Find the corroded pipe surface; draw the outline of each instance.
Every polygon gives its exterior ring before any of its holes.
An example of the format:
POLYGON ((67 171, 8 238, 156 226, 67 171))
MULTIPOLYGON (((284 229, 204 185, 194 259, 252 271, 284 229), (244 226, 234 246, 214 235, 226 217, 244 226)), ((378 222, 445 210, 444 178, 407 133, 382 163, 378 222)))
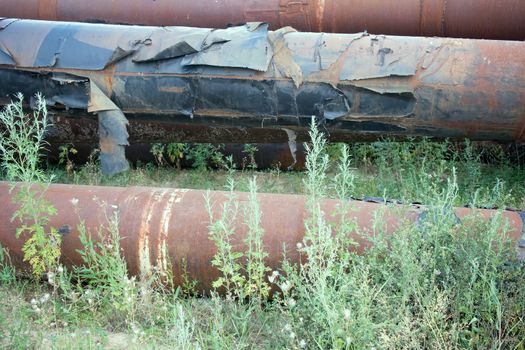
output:
POLYGON ((494 39, 507 40, 525 40, 525 2, 521 0, 330 0, 137 0, 93 0, 89 1, 69 0, 1 0, 0 5, 0 16, 50 20, 165 26, 186 26, 223 28, 228 25, 254 21, 268 22, 273 30, 289 25, 301 31, 318 32, 352 33, 366 30, 371 33, 380 34, 494 39))
POLYGON ((128 169, 124 148, 130 142, 209 142, 292 143, 306 141, 308 128, 312 116, 331 141, 349 142, 389 137, 428 136, 442 138, 524 142, 525 135, 525 42, 382 36, 363 34, 298 33, 287 27, 271 33, 266 24, 253 23, 221 30, 181 27, 147 27, 5 19, 0 21, 0 103, 7 103, 12 95, 19 91, 29 97, 39 91, 46 96, 55 127, 49 134, 50 141, 70 139, 76 142, 99 136, 100 140, 102 171, 111 174, 128 169))
MULTIPOLYGON (((174 285, 182 285, 182 259, 187 260, 187 270, 191 278, 199 281, 199 290, 209 290, 213 281, 218 277, 218 271, 210 264, 216 249, 208 234, 209 218, 205 208, 205 192, 196 190, 130 187, 124 188, 65 185, 51 185, 44 196, 56 207, 58 214, 51 219, 51 225, 63 232, 62 253, 62 262, 68 266, 77 265, 83 263, 76 249, 82 249, 77 228, 80 218, 84 220, 86 228, 96 237, 96 232, 116 210, 120 218, 119 228, 123 252, 131 275, 148 274, 156 265, 160 270, 172 266, 174 285)), ((258 198, 262 215, 261 225, 264 230, 263 246, 269 255, 266 262, 273 269, 280 268, 284 244, 287 258, 294 262, 300 261, 297 246, 304 236, 304 223, 308 216, 305 206, 305 196, 260 194, 258 198)), ((382 211, 381 226, 386 234, 392 234, 404 223, 416 222, 421 224, 431 212, 422 207, 400 206, 358 201, 347 202, 347 218, 357 221, 358 232, 347 232, 359 245, 358 252, 362 253, 371 244, 367 237, 375 234, 374 217, 378 211, 382 211)), ((0 201, 4 204, 0 213, 0 243, 9 250, 13 263, 19 268, 27 267, 22 260, 21 248, 24 240, 15 238, 15 231, 18 223, 10 220, 17 206, 13 204, 8 184, 0 181, 0 201)), ((518 254, 524 253, 525 243, 522 238, 523 218, 519 212, 503 211, 502 216, 509 224, 508 236, 518 244, 518 254)), ((482 220, 489 220, 497 211, 459 208, 456 213, 459 224, 477 224, 482 220), (464 218, 470 214, 480 215, 473 222, 464 218)), ((236 232, 231 243, 236 251, 244 249, 243 239, 248 228, 240 216, 234 222, 236 232)), ((222 206, 228 199, 228 194, 223 192, 211 192, 210 199, 214 206, 214 217, 222 215, 222 206)), ((342 202, 334 200, 325 200, 321 203, 324 213, 333 213, 342 202)), ((236 193, 236 200, 240 203, 240 211, 248 202, 247 193, 236 193)), ((330 221, 338 221, 340 217, 330 217, 330 221)))

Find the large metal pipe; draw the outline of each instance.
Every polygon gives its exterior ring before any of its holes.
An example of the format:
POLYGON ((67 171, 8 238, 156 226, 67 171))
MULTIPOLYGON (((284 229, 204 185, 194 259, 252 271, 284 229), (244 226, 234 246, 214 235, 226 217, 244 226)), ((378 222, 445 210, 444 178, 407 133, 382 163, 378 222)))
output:
MULTIPOLYGON (((205 191, 158 188, 131 187, 125 188, 65 185, 50 185, 44 197, 54 205, 58 214, 51 218, 50 225, 61 230, 63 234, 61 261, 68 266, 80 265, 82 261, 77 251, 82 248, 77 227, 80 220, 84 220, 85 226, 95 239, 97 231, 116 210, 120 219, 119 228, 124 256, 131 275, 147 274, 155 267, 165 269, 171 266, 175 285, 182 285, 183 259, 187 260, 187 270, 191 278, 199 280, 199 290, 209 290, 213 281, 219 276, 218 272, 210 263, 217 249, 209 238, 209 218, 205 208, 205 191)), ((263 246, 269 255, 265 262, 273 269, 280 269, 284 245, 287 258, 294 262, 300 261, 296 244, 302 241, 305 230, 304 223, 308 216, 306 208, 306 197, 295 195, 258 194, 258 199, 262 215, 261 226, 264 230, 263 246)), ((347 234, 359 244, 357 251, 361 253, 371 244, 367 237, 377 234, 373 224, 376 213, 381 212, 381 226, 385 234, 394 234, 401 225, 410 222, 418 222, 424 235, 424 220, 437 212, 416 206, 387 206, 373 202, 352 201, 347 203, 347 218, 356 222, 358 230, 347 234)), ((21 250, 25 238, 15 239, 15 232, 19 223, 10 219, 17 207, 12 201, 14 194, 9 192, 10 184, 0 181, 0 201, 3 205, 0 215, 0 244, 8 249, 13 263, 20 268, 26 267, 21 250)), ((514 242, 518 242, 518 254, 525 253, 525 242, 522 237, 524 217, 520 212, 502 211, 502 219, 508 222, 509 229, 506 233, 514 242)), ((456 212, 458 223, 475 224, 493 217, 498 211, 458 208, 456 212), (476 215, 474 221, 464 219, 469 215, 476 215)), ((235 250, 243 250, 247 226, 240 215, 234 221, 235 233, 231 242, 235 250)), ((210 192, 210 199, 214 206, 214 217, 222 215, 222 206, 228 199, 228 192, 210 192)), ((328 216, 344 203, 336 200, 323 200, 321 204, 323 210, 328 216)), ((234 193, 242 209, 248 201, 247 193, 234 193)), ((330 217, 330 221, 340 221, 340 216, 330 217)))
POLYGON ((508 40, 525 40, 525 2, 521 0, 318 0, 127 0, 93 0, 89 1, 67 0, 1 0, 0 5, 0 16, 35 19, 125 24, 136 24, 162 26, 186 26, 223 28, 228 25, 254 21, 268 22, 273 30, 289 25, 300 31, 317 32, 352 33, 366 30, 370 33, 379 34, 493 39, 508 40))
POLYGON ((379 36, 363 34, 298 33, 286 28, 269 33, 265 24, 253 23, 221 30, 180 27, 144 27, 5 19, 0 21, 0 103, 7 103, 11 95, 19 91, 28 96, 40 91, 47 97, 55 126, 49 140, 84 142, 100 136, 103 172, 114 173, 128 168, 123 152, 129 136, 133 142, 209 142, 292 143, 306 141, 311 115, 331 141, 373 140, 382 137, 428 136, 446 138, 524 142, 525 136, 525 42, 379 36))

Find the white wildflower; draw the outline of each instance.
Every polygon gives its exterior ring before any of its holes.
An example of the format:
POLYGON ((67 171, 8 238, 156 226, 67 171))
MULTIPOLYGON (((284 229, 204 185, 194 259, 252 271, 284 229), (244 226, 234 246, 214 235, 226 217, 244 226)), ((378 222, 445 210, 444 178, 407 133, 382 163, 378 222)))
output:
POLYGON ((299 347, 302 348, 306 348, 307 342, 303 339, 301 339, 299 343, 299 347))
POLYGON ((288 281, 286 281, 280 285, 281 290, 285 293, 289 290, 290 290, 291 286, 291 283, 288 281))
POLYGON ((290 308, 292 308, 296 305, 296 301, 292 298, 291 298, 287 300, 287 303, 290 308))
POLYGON ((350 319, 351 315, 351 314, 350 310, 346 309, 343 311, 343 315, 344 319, 348 321, 350 319))
POLYGON ((55 281, 54 282, 55 274, 53 272, 49 272, 47 273, 48 283, 52 285, 53 285, 55 281))

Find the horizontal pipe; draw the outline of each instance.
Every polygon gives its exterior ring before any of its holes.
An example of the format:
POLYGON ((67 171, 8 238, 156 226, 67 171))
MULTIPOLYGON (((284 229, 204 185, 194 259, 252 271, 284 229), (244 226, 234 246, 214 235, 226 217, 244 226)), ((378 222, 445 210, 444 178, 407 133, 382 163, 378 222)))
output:
MULTIPOLYGON (((130 187, 124 188, 69 185, 50 185, 44 197, 55 206, 58 214, 51 218, 50 225, 63 233, 61 262, 70 267, 83 264, 77 250, 82 249, 77 226, 82 219, 87 230, 95 237, 98 230, 114 212, 118 212, 122 250, 131 275, 149 274, 155 266, 160 269, 172 268, 174 286, 180 286, 183 282, 183 260, 187 261, 187 271, 190 277, 199 282, 198 290, 211 290, 212 282, 219 277, 219 272, 210 264, 217 249, 209 238, 209 218, 205 208, 205 191, 158 188, 130 187)), ((296 244, 302 241, 305 231, 305 221, 308 217, 306 206, 306 197, 297 195, 258 194, 261 213, 261 226, 264 231, 263 244, 268 256, 265 262, 273 269, 280 269, 284 248, 288 259, 293 263, 300 262, 296 244)), ((350 220, 355 220, 357 227, 356 231, 348 232, 349 236, 358 243, 357 252, 361 253, 372 244, 367 238, 376 234, 374 223, 376 213, 382 212, 381 223, 386 235, 394 234, 399 227, 407 222, 421 223, 429 214, 424 207, 391 205, 360 201, 350 201, 345 216, 350 220)), ((8 249, 13 263, 19 268, 26 268, 21 251, 24 240, 15 238, 15 232, 19 223, 10 219, 17 207, 12 201, 15 193, 9 191, 10 185, 0 181, 0 201, 4 204, 0 213, 0 244, 8 249)), ((503 219, 509 223, 508 237, 514 242, 518 242, 518 254, 524 254, 525 242, 522 237, 524 220, 521 213, 507 210, 501 213, 503 219)), ((455 212, 459 223, 468 215, 479 215, 475 222, 489 220, 497 211, 479 209, 457 208, 455 212)), ((234 221, 235 233, 232 239, 234 249, 243 251, 247 227, 242 218, 238 217, 234 221)), ((210 192, 210 199, 214 206, 213 211, 215 219, 222 214, 222 206, 228 199, 228 192, 210 192)), ((336 200, 323 200, 320 207, 328 216, 344 203, 336 200)), ((242 209, 248 202, 247 193, 234 193, 242 209)), ((330 221, 339 222, 340 216, 330 217, 330 221)))
POLYGON ((213 0, 192 1, 188 0, 93 0, 89 1, 67 0, 1 0, 0 5, 0 15, 6 17, 15 17, 33 19, 164 26, 186 26, 223 28, 228 25, 254 21, 268 22, 273 30, 289 25, 300 31, 315 32, 352 33, 366 30, 371 33, 378 34, 492 39, 509 40, 525 40, 525 2, 521 0, 400 0, 393 1, 375 0, 213 0))
POLYGON ((331 141, 351 142, 385 137, 398 138, 425 136, 441 138, 524 142, 525 135, 525 42, 382 36, 359 34, 299 33, 286 28, 271 33, 264 24, 252 23, 223 30, 181 27, 146 27, 4 19, 0 21, 0 103, 7 103, 13 94, 20 91, 29 97, 40 91, 46 96, 55 127, 49 134, 50 140, 72 138, 76 142, 99 136, 103 171, 109 174, 128 169, 123 148, 130 142, 210 142, 289 143, 306 141, 311 116, 331 141))

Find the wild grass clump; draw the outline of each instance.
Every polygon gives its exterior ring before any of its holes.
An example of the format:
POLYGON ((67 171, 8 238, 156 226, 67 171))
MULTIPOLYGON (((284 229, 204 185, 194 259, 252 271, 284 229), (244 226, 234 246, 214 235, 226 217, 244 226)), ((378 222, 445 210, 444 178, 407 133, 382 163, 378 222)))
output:
POLYGON ((410 139, 404 142, 384 140, 366 144, 355 144, 351 146, 355 169, 358 169, 356 179, 357 188, 355 196, 359 198, 366 196, 382 196, 406 202, 416 202, 429 204, 434 199, 428 195, 430 188, 445 190, 448 185, 447 181, 456 173, 456 182, 459 191, 453 204, 460 206, 475 203, 479 206, 490 208, 503 208, 507 206, 522 208, 525 194, 525 186, 522 180, 525 176, 525 167, 523 162, 509 160, 509 153, 503 149, 503 145, 474 143, 468 140, 461 142, 442 141, 438 142, 422 139, 410 139))
MULTIPOLYGON (((459 221, 452 209, 457 200, 458 190, 454 169, 443 185, 424 180, 432 173, 428 165, 422 164, 423 171, 419 173, 414 169, 408 172, 415 183, 421 184, 431 205, 416 225, 407 222, 393 235, 385 235, 381 211, 377 212, 373 232, 368 232, 374 245, 363 255, 353 253, 354 244, 329 223, 328 214, 321 212, 318 199, 324 195, 327 165, 327 159, 323 151, 324 143, 313 123, 311 134, 312 141, 307 159, 308 174, 305 183, 308 192, 310 219, 306 224, 305 238, 298 248, 303 255, 304 261, 299 264, 286 263, 280 285, 283 295, 283 311, 290 321, 283 330, 289 336, 289 346, 299 348, 339 349, 404 348, 519 348, 525 345, 525 290, 516 286, 516 281, 525 282, 524 262, 517 261, 514 246, 505 237, 508 227, 499 214, 487 221, 474 216, 459 221)), ((343 224, 345 234, 357 228, 350 220, 343 224)), ((353 191, 353 180, 347 179, 343 188, 353 191)), ((340 169, 347 169, 344 153, 340 169)))
MULTIPOLYGON (((123 233, 119 231, 118 213, 114 212, 98 230, 90 231, 79 221, 82 265, 69 270, 60 265, 46 267, 45 281, 25 281, 15 277, 7 252, 0 247, 0 347, 5 348, 113 348, 250 349, 255 348, 278 349, 523 349, 525 345, 525 264, 517 259, 514 244, 504 235, 511 229, 499 212, 488 219, 473 215, 459 219, 453 207, 463 204, 473 206, 497 205, 501 207, 518 201, 520 188, 507 173, 518 174, 502 163, 499 171, 486 168, 474 147, 467 142, 461 153, 450 153, 450 143, 439 144, 425 140, 405 143, 381 142, 366 146, 330 145, 312 122, 305 174, 296 175, 294 185, 301 180, 300 192, 307 195, 304 237, 294 248, 300 253, 300 261, 285 260, 281 268, 272 272, 267 265, 262 214, 258 198, 265 173, 241 183, 240 174, 230 170, 226 173, 227 193, 206 197, 209 239, 215 243, 216 253, 210 264, 218 270, 219 276, 208 296, 197 296, 196 282, 184 272, 184 286, 172 287, 170 270, 155 269, 141 276, 131 276, 120 246, 123 233), (361 198, 364 194, 427 203, 415 222, 403 219, 413 209, 408 205, 379 205, 366 230, 352 218, 358 207, 350 198, 361 198), (326 196, 341 199, 334 212, 323 212, 321 202, 326 196), (386 213, 398 216, 400 224, 394 234, 387 234, 386 213), (350 237, 368 238, 370 246, 362 247, 350 237), (240 184, 249 193, 237 194, 240 184)), ((142 182, 150 170, 141 170, 142 182)), ((226 180, 220 179, 215 185, 222 186, 226 180)), ((201 183, 204 171, 198 170, 201 183)))

